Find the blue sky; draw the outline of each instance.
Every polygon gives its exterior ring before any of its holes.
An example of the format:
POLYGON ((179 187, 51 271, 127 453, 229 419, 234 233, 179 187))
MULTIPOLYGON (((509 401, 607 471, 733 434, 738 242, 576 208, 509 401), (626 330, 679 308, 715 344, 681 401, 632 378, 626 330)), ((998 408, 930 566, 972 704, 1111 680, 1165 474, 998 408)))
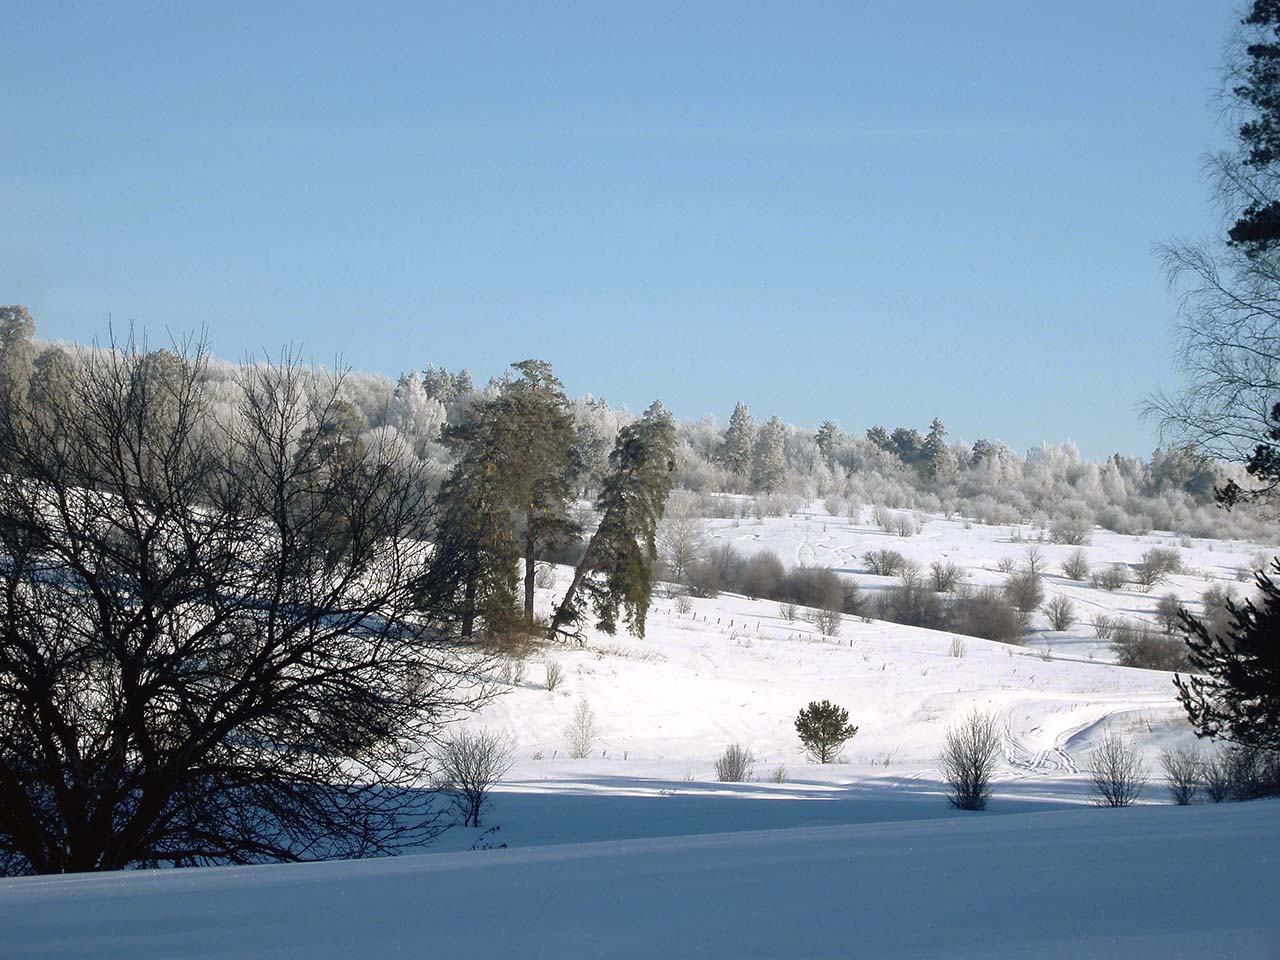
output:
POLYGON ((1200 158, 1224 140, 1211 100, 1236 4, 1203 0, 1006 2, 348 4, 0 3, 0 211, 0 302, 27 304, 42 336, 86 341, 130 319, 157 339, 207 326, 218 354, 231 357, 300 342, 310 356, 392 374, 430 364, 468 367, 480 380, 529 355, 551 360, 569 388, 641 409, 656 395, 681 416, 727 415, 736 399, 804 426, 832 416, 847 430, 944 420, 954 438, 999 437, 1021 449, 1043 440, 1074 439, 1087 455, 1150 452, 1156 436, 1136 410, 1146 392, 1172 382, 1170 322, 1174 306, 1151 244, 1215 229, 1200 158))

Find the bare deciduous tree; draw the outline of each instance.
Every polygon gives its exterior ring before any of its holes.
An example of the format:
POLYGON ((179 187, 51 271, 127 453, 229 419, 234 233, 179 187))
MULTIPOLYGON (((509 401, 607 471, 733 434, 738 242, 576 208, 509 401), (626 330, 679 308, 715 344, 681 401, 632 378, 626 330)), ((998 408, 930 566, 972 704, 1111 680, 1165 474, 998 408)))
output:
POLYGON ((133 865, 234 863, 377 854, 424 841, 436 832, 423 748, 455 710, 481 701, 476 657, 440 638, 420 604, 439 568, 422 538, 434 516, 428 485, 387 445, 366 446, 351 430, 338 378, 307 371, 291 361, 242 367, 234 416, 211 415, 203 346, 149 354, 128 343, 80 353, 63 392, 46 392, 37 403, 0 403, 0 441, 8 460, 0 482, 0 864, 11 874, 116 869, 133 865))
POLYGON ((590 755, 598 736, 598 730, 593 709, 587 700, 583 699, 577 702, 573 718, 565 728, 565 737, 570 757, 577 759, 585 758, 590 755))
POLYGON ((462 818, 462 826, 481 827, 481 816, 488 803, 492 789, 510 769, 512 760, 510 743, 505 737, 492 731, 462 729, 452 734, 443 744, 439 752, 439 785, 449 794, 455 810, 462 818))

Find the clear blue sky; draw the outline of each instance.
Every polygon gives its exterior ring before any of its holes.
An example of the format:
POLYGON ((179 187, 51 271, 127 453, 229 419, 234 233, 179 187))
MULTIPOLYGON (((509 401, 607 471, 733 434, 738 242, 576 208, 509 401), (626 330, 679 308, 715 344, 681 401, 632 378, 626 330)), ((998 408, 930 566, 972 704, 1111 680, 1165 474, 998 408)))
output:
POLYGON ((392 374, 431 363, 470 368, 479 380, 528 355, 551 360, 570 389, 641 409, 656 395, 681 416, 727 415, 736 399, 808 427, 829 416, 848 429, 945 419, 953 438, 999 437, 1022 449, 1044 439, 1074 439, 1088 455, 1150 452, 1155 432, 1135 410, 1144 393, 1171 380, 1170 298, 1151 244, 1214 228, 1200 157, 1224 139, 1210 100, 1237 4, 1214 0, 1007 2, 658 3, 65 3, 0 0, 0 302, 28 305, 43 337, 87 340, 132 319, 153 339, 206 326, 223 357, 300 341, 310 356, 392 374))

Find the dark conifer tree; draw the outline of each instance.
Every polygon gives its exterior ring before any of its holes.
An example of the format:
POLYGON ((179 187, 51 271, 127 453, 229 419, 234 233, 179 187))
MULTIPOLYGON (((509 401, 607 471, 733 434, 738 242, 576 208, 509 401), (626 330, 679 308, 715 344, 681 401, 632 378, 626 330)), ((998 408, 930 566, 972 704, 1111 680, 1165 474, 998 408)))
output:
MULTIPOLYGON (((1265 749, 1280 749, 1280 589, 1267 573, 1259 571, 1255 578, 1261 594, 1260 606, 1248 599, 1243 605, 1227 604, 1232 624, 1225 636, 1216 633, 1185 610, 1180 613, 1190 650, 1189 659, 1196 674, 1175 677, 1179 698, 1199 736, 1265 749)), ((1280 574, 1280 561, 1273 561, 1272 574, 1280 574)))
POLYGON ((596 506, 602 517, 549 628, 552 639, 564 633, 576 637, 589 601, 597 615, 599 628, 610 634, 615 632, 620 611, 629 627, 637 636, 643 636, 653 581, 653 565, 657 557, 655 534, 674 480, 675 421, 660 402, 655 402, 640 419, 621 429, 610 457, 610 469, 596 506))

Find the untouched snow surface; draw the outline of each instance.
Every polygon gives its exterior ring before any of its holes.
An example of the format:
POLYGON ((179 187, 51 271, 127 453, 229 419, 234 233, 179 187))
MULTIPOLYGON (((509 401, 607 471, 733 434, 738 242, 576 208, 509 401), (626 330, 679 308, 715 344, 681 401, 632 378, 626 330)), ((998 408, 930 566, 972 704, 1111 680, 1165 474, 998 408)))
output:
POLYGON ((0 885, 0 954, 9 960, 99 957, 164 958, 546 957, 565 958, 678 957, 1071 958, 1261 958, 1277 956, 1280 916, 1275 909, 1275 864, 1280 855, 1280 804, 1259 802, 1208 807, 1143 807, 756 832, 404 857, 374 861, 24 879, 0 885))

